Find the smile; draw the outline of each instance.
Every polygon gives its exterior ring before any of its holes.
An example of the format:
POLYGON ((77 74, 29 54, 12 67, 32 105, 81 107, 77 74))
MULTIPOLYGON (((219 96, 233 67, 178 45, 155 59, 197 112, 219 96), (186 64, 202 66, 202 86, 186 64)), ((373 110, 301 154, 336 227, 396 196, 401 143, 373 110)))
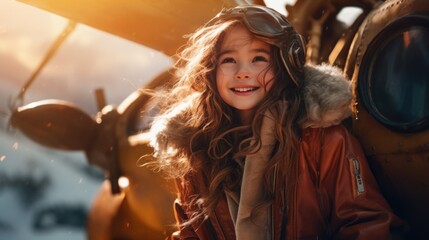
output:
POLYGON ((231 88, 232 91, 237 92, 244 92, 242 93, 247 92, 255 91, 259 88, 256 87, 249 87, 245 88, 231 88))

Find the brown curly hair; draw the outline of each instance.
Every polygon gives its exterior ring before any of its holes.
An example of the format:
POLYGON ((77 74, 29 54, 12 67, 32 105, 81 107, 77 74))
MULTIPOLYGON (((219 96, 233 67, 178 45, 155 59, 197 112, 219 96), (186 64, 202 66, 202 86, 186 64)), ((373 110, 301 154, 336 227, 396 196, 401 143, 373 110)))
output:
MULTIPOLYGON (((164 119, 168 119, 168 126, 163 128, 162 134, 157 134, 153 144, 156 152, 157 165, 168 177, 181 178, 190 173, 195 172, 202 175, 209 191, 190 198, 191 204, 202 203, 201 211, 194 216, 210 215, 225 191, 239 191, 241 182, 242 170, 235 159, 243 158, 250 153, 257 151, 260 146, 260 130, 263 117, 266 111, 271 111, 276 118, 277 123, 275 128, 277 142, 276 151, 266 170, 265 181, 269 185, 269 176, 275 165, 288 168, 283 179, 289 184, 293 184, 296 178, 295 173, 300 133, 300 129, 297 123, 305 112, 301 99, 299 87, 292 83, 282 62, 278 48, 271 45, 272 62, 270 66, 274 73, 273 85, 262 102, 258 107, 252 122, 248 125, 243 125, 239 122, 237 114, 234 109, 225 103, 220 96, 216 84, 216 69, 221 43, 229 29, 240 24, 246 26, 238 20, 229 20, 210 26, 202 27, 190 36, 187 44, 178 55, 178 60, 175 65, 175 74, 177 81, 171 90, 163 98, 161 107, 163 111, 153 125, 154 129, 166 123, 164 119)), ((275 193, 267 186, 265 205, 270 203, 275 193)))

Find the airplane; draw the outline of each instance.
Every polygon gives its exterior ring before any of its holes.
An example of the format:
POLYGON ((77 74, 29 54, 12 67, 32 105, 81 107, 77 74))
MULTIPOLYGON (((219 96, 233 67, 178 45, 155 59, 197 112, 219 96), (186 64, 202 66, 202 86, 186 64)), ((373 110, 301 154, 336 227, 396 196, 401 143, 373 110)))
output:
MULTIPOLYGON (((384 195, 395 213, 407 222, 409 229, 407 239, 427 239, 429 235, 429 172, 429 58, 429 0, 298 0, 292 4, 286 5, 287 17, 307 41, 307 61, 318 64, 324 62, 335 65, 343 69, 354 85, 355 103, 354 115, 344 123, 362 144, 369 163, 384 195), (356 12, 356 17, 350 22, 343 22, 338 16, 347 11, 356 12)), ((170 233, 174 218, 172 211, 174 185, 148 169, 136 167, 136 161, 143 163, 155 160, 151 156, 152 149, 147 144, 149 140, 145 131, 149 128, 151 117, 156 114, 155 105, 147 91, 168 87, 173 77, 166 71, 161 73, 149 83, 133 93, 116 108, 106 104, 101 90, 97 94, 99 113, 95 116, 89 116, 71 103, 58 100, 44 100, 17 107, 11 117, 11 124, 36 142, 55 149, 85 151, 88 162, 105 170, 110 184, 103 184, 91 210, 88 222, 88 239, 163 239, 170 233), (115 197, 121 194, 126 195, 119 200, 115 197)), ((183 35, 190 33, 214 16, 220 9, 246 3, 265 5, 264 1, 216 0, 197 1, 177 0, 173 2, 159 1, 125 0, 119 4, 114 0, 77 0, 73 1, 45 0, 18 0, 59 15, 78 23, 85 24, 160 51, 172 57, 185 41, 183 35)))

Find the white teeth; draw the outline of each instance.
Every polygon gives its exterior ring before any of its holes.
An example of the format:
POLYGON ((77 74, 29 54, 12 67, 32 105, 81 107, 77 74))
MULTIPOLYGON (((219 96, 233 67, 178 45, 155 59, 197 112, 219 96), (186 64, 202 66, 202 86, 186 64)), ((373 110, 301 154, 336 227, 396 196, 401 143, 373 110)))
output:
POLYGON ((233 88, 234 91, 239 92, 246 92, 255 90, 257 88, 233 88))

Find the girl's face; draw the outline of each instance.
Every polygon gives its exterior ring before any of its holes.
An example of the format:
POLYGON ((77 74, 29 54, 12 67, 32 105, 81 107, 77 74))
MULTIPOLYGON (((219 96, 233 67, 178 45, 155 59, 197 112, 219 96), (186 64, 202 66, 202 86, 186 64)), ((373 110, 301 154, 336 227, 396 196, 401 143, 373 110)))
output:
POLYGON ((263 99, 272 86, 274 77, 274 73, 271 66, 272 61, 270 53, 271 51, 270 45, 256 38, 243 26, 237 25, 228 30, 221 45, 216 74, 216 82, 219 93, 222 99, 230 106, 238 110, 242 122, 247 122, 252 119, 255 108, 263 99))

